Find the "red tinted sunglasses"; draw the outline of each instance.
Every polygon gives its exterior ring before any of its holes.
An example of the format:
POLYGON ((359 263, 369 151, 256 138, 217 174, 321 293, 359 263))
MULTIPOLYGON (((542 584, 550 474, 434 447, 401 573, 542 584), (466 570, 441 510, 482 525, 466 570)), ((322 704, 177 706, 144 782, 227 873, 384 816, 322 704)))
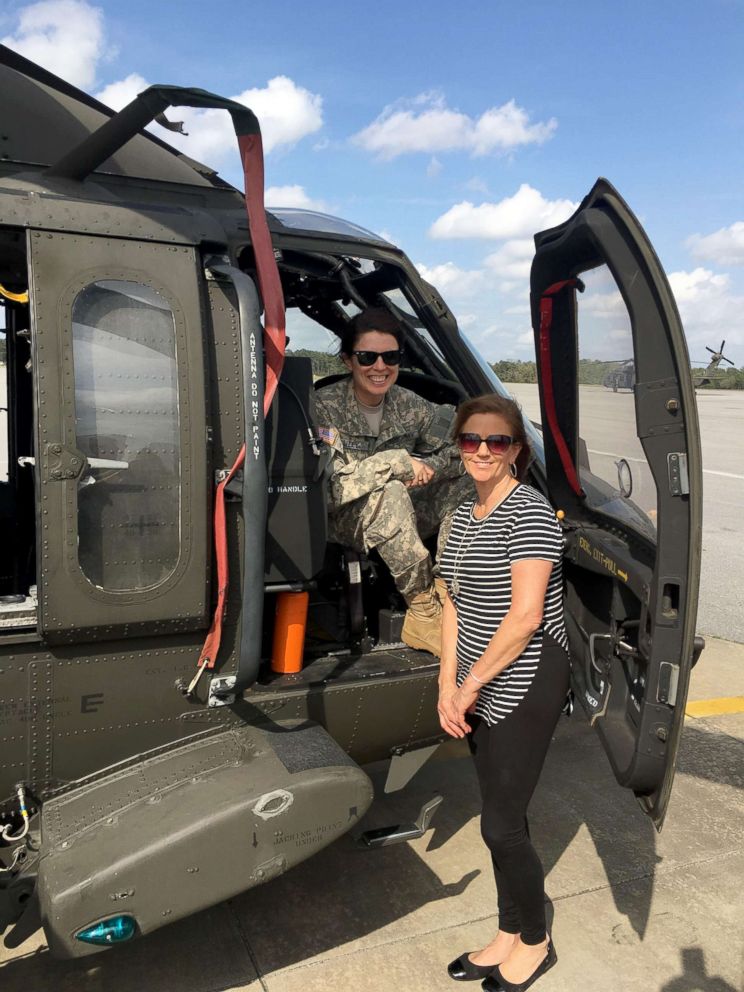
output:
POLYGON ((493 434, 486 437, 482 437, 474 433, 460 433, 457 438, 457 444, 461 452, 468 454, 474 454, 479 450, 481 443, 485 442, 489 452, 495 455, 503 455, 514 442, 514 438, 508 435, 500 434, 493 434))

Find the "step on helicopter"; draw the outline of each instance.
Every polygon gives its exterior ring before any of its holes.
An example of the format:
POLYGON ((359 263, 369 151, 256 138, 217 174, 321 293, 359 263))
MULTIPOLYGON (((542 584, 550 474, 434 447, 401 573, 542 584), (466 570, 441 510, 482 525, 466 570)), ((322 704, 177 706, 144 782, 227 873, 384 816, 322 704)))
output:
MULTIPOLYGON (((455 406, 465 397, 506 389, 459 328, 448 306, 397 246, 349 222, 308 211, 264 211, 260 124, 248 108, 199 89, 153 86, 118 113, 4 47, 0 67, 4 97, 0 166, 0 285, 5 319, 6 453, 0 480, 0 525, 4 549, 0 578, 0 930, 8 947, 18 947, 41 927, 53 955, 78 958, 137 938, 279 875, 355 828, 374 798, 366 763, 389 759, 388 789, 402 788, 444 739, 436 718, 437 659, 399 643, 402 605, 381 562, 327 542, 323 445, 314 436, 309 397, 319 384, 310 359, 287 353, 285 331, 310 326, 336 340, 352 313, 366 305, 387 306, 407 327, 407 357, 399 382, 435 402, 455 406), (145 129, 154 119, 169 128, 179 105, 216 108, 231 116, 245 176, 244 194, 145 129), (301 595, 308 605, 297 671, 287 670, 285 609, 301 595)), ((643 230, 613 186, 599 179, 570 220, 536 235, 531 294, 543 430, 527 425, 536 454, 530 479, 556 507, 565 534, 566 596, 575 692, 603 743, 619 786, 631 790, 659 829, 669 801, 691 667, 702 645, 695 637, 702 503, 699 433, 684 336, 668 282, 643 230), (606 264, 631 316, 636 384, 633 432, 656 492, 654 516, 592 470, 578 434, 577 301, 583 272, 606 264)), ((360 835, 370 848, 421 834, 433 811, 430 805, 415 824, 360 835)))

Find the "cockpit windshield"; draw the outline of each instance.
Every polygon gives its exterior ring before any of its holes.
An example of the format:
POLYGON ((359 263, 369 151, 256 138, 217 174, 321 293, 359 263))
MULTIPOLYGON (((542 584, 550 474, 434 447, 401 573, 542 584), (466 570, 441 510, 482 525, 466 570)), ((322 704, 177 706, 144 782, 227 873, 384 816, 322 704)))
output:
POLYGON ((279 220, 282 225, 297 230, 302 230, 314 233, 324 233, 388 244, 390 243, 380 236, 348 221, 316 211, 294 208, 273 208, 268 212, 279 220))

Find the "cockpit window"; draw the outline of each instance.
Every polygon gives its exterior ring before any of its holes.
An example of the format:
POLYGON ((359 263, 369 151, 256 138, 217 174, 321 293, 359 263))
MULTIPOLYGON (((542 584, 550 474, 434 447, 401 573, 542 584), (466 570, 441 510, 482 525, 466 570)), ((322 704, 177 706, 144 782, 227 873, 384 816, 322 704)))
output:
POLYGON ((174 315, 167 301, 151 288, 131 281, 108 280, 91 283, 77 295, 72 308, 76 447, 88 460, 78 486, 78 557, 83 573, 95 586, 110 591, 131 591, 159 585, 176 569, 180 548, 181 457, 179 447, 178 385, 174 315))
POLYGON ((413 308, 401 289, 393 289, 383 294, 408 324, 414 327, 419 338, 423 338, 428 348, 436 357, 443 366, 449 370, 448 364, 443 353, 431 334, 413 308))
POLYGON ((384 238, 357 225, 339 218, 314 211, 294 208, 272 208, 269 213, 277 218, 285 227, 316 233, 327 233, 351 238, 368 240, 385 244, 390 244, 384 238))

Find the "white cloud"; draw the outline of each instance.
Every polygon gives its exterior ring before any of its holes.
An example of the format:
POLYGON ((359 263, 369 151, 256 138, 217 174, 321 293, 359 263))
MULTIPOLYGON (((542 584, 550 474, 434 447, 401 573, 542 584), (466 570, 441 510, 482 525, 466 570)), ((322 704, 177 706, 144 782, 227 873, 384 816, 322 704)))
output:
MULTIPOLYGON (((99 63, 114 53, 106 46, 103 11, 81 0, 43 0, 19 10, 15 33, 2 38, 2 43, 79 87, 89 89, 93 88, 99 63)), ((280 75, 269 80, 265 86, 246 90, 231 99, 250 107, 259 119, 265 151, 292 146, 302 138, 319 130, 323 124, 322 97, 309 91, 286 76, 280 75)), ((190 156, 211 163, 227 154, 234 153, 235 137, 229 115, 225 111, 174 107, 169 114, 170 119, 183 121, 187 136, 164 131, 154 124, 152 130, 190 156)), ((142 75, 135 72, 109 84, 98 92, 97 98, 115 110, 120 110, 149 85, 142 75)))
POLYGON ((431 159, 426 170, 427 177, 434 178, 442 171, 443 166, 440 160, 434 156, 431 159))
POLYGON ((668 278, 679 307, 696 304, 720 295, 729 286, 729 277, 725 274, 715 274, 709 270, 699 267, 690 272, 682 271, 670 273, 668 278))
POLYGON ((232 99, 249 107, 259 119, 263 136, 264 149, 268 152, 281 145, 293 145, 306 136, 319 130, 323 124, 322 108, 323 98, 300 86, 287 76, 276 76, 268 81, 266 87, 246 90, 232 99))
MULTIPOLYGON (((300 86, 286 76, 277 76, 268 81, 265 87, 246 90, 231 99, 250 108, 256 115, 260 123, 265 153, 283 146, 291 146, 307 135, 319 130, 322 125, 322 98, 300 86)), ((236 140, 230 117, 225 111, 177 108, 177 117, 183 120, 188 137, 175 134, 166 139, 194 158, 212 164, 234 151, 236 140)))
POLYGON ((389 160, 406 153, 431 153, 464 150, 475 156, 496 152, 506 152, 522 145, 545 142, 552 136, 557 126, 555 118, 546 122, 530 123, 528 113, 512 100, 498 107, 488 108, 478 119, 448 108, 442 95, 437 93, 423 93, 412 101, 400 101, 385 108, 375 121, 352 137, 353 142, 384 160, 389 160))
POLYGON ((148 87, 147 81, 140 75, 135 72, 125 78, 108 85, 95 95, 98 100, 116 111, 120 110, 131 102, 137 95, 148 87))
POLYGON ((529 324, 529 318, 518 320, 505 320, 499 324, 484 322, 484 328, 478 331, 472 330, 467 331, 468 337, 488 361, 495 361, 506 358, 529 360, 534 359, 534 336, 529 324))
POLYGON ((704 236, 694 234, 686 240, 686 245, 694 257, 722 265, 744 265, 744 221, 739 221, 726 228, 722 228, 711 234, 704 236))
POLYGON ((269 186, 265 192, 265 203, 268 208, 297 208, 324 212, 328 212, 328 208, 324 201, 317 199, 312 199, 301 185, 269 186))
POLYGON ((507 279, 527 279, 530 274, 531 264, 535 253, 534 242, 531 238, 516 238, 507 241, 495 252, 488 255, 485 260, 485 265, 501 277, 507 279))
POLYGON ((459 314, 455 314, 459 328, 462 329, 466 329, 476 324, 478 319, 477 315, 473 313, 467 313, 459 314))
POLYGON ((474 176, 465 183, 465 188, 473 192, 482 194, 486 196, 490 195, 490 191, 486 182, 481 178, 477 176, 474 176))
POLYGON ((15 33, 2 38, 2 43, 78 87, 87 88, 93 86, 99 61, 110 53, 105 46, 102 10, 81 0, 43 0, 18 10, 18 23, 15 33))
POLYGON ((718 347, 724 337, 727 343, 726 352, 735 351, 736 347, 744 346, 744 329, 738 319, 744 308, 744 296, 732 291, 729 276, 700 267, 690 271, 671 272, 668 277, 677 303, 693 361, 706 358, 705 346, 718 347))
MULTIPOLYGON (((249 89, 231 99, 248 107, 257 115, 261 128, 264 151, 268 153, 277 148, 291 146, 307 135, 319 130, 322 125, 322 97, 305 89, 286 76, 277 76, 268 81, 266 87, 249 89)), ((164 131, 157 125, 150 125, 153 132, 192 158, 213 165, 226 156, 235 153, 236 140, 230 116, 224 110, 175 107, 166 112, 169 119, 183 122, 185 134, 164 131)), ((107 86, 96 97, 118 111, 150 84, 136 72, 107 86)))
POLYGON ((428 232, 432 238, 477 238, 502 240, 527 237, 540 230, 560 223, 568 218, 579 205, 568 200, 548 200, 537 190, 527 184, 522 184, 515 194, 496 203, 487 202, 476 206, 467 200, 456 204, 434 222, 428 232))
MULTIPOLYGON (((619 291, 615 290, 604 293, 592 293, 587 286, 587 294, 578 296, 579 311, 592 314, 596 317, 616 318, 620 314, 627 314, 625 304, 619 291)), ((623 332, 628 335, 630 331, 623 332)))
POLYGON ((448 294, 455 298, 467 297, 477 290, 482 286, 484 275, 483 270, 463 270, 453 262, 449 261, 444 263, 432 266, 428 266, 422 263, 416 263, 416 268, 424 279, 431 284, 446 297, 448 294))

